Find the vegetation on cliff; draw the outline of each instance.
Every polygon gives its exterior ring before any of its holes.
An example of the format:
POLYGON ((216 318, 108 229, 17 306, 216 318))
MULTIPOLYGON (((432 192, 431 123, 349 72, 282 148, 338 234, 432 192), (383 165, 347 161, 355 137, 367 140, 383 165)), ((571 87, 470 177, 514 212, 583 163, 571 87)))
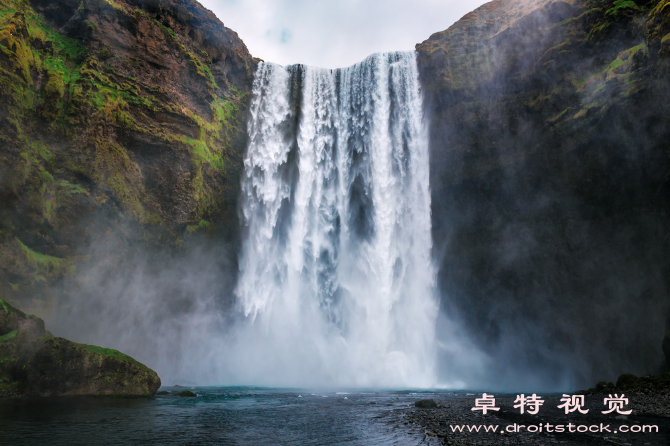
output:
POLYGON ((49 290, 59 279, 76 274, 77 263, 89 260, 86 245, 101 232, 129 230, 142 245, 178 248, 189 235, 200 231, 229 242, 237 237, 236 203, 246 131, 246 114, 254 63, 240 39, 197 2, 158 1, 64 0, 57 2, 34 0, 0 0, 0 239, 0 297, 16 302, 39 296, 31 305, 36 308, 48 301, 49 290))

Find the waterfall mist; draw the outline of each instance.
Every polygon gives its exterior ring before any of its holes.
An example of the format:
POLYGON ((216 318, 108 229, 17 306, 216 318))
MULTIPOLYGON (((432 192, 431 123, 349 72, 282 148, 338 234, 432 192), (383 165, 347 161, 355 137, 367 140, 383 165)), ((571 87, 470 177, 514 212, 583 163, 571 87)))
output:
POLYGON ((171 258, 143 250, 139 241, 126 236, 138 232, 130 227, 98 238, 89 250, 98 261, 81 265, 76 281, 59 296, 61 304, 46 322, 54 334, 123 351, 155 369, 167 384, 182 383, 284 386, 329 386, 419 388, 438 386, 459 387, 475 384, 473 370, 482 370, 483 359, 439 308, 432 253, 428 139, 414 51, 374 55, 351 67, 334 70, 295 65, 287 67, 261 62, 254 79, 240 208, 243 229, 240 248, 208 244, 206 239, 190 241, 190 248, 171 258))

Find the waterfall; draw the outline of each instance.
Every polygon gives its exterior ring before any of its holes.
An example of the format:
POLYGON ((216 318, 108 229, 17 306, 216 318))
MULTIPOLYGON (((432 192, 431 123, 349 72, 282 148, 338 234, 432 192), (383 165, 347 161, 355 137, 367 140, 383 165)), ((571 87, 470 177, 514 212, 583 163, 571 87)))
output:
POLYGON ((237 352, 229 367, 241 382, 274 385, 327 385, 427 387, 435 382, 435 269, 430 258, 431 236, 428 143, 414 51, 374 55, 351 67, 334 70, 295 65, 287 67, 261 62, 255 74, 248 132, 250 138, 242 187, 242 206, 245 228, 236 296, 245 326, 236 334, 237 352))

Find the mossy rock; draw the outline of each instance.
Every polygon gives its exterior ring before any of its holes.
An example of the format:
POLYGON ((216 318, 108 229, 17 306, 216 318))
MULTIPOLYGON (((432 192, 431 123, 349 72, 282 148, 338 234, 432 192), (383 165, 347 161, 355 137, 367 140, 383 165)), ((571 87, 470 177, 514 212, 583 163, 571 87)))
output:
POLYGON ((89 345, 78 344, 63 338, 48 338, 25 365, 21 371, 22 390, 28 395, 43 396, 153 396, 162 383, 156 372, 118 351, 89 345))
POLYGON ((28 332, 35 337, 45 336, 46 332, 43 320, 34 316, 26 314, 20 310, 13 307, 3 300, 0 299, 0 336, 4 336, 11 332, 18 330, 28 332))
POLYGON ((626 390, 635 388, 639 386, 640 382, 639 378, 632 374, 628 373, 627 374, 623 374, 617 379, 616 388, 620 390, 626 390))
POLYGON ((41 319, 22 312, 0 299, 0 392, 0 396, 14 396, 14 392, 37 396, 153 396, 160 386, 160 379, 154 371, 128 356, 116 350, 75 343, 66 339, 54 337, 45 330, 44 323, 41 319))
POLYGON ((196 397, 196 394, 190 391, 186 390, 185 390, 178 393, 177 396, 182 397, 196 397))
POLYGON ((160 395, 162 396, 171 394, 167 391, 160 391, 156 393, 156 395, 160 395))

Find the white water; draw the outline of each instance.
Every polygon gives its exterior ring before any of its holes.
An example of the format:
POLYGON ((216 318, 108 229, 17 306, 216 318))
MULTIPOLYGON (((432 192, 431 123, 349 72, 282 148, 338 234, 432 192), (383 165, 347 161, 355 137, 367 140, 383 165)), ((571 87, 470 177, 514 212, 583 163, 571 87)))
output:
POLYGON ((414 52, 373 55, 355 66, 338 70, 260 63, 255 78, 249 128, 250 143, 246 157, 242 206, 246 228, 236 296, 245 320, 236 332, 228 354, 228 373, 233 382, 272 385, 326 385, 424 387, 435 385, 435 321, 438 313, 434 287, 435 269, 431 261, 431 233, 428 142, 414 52))

